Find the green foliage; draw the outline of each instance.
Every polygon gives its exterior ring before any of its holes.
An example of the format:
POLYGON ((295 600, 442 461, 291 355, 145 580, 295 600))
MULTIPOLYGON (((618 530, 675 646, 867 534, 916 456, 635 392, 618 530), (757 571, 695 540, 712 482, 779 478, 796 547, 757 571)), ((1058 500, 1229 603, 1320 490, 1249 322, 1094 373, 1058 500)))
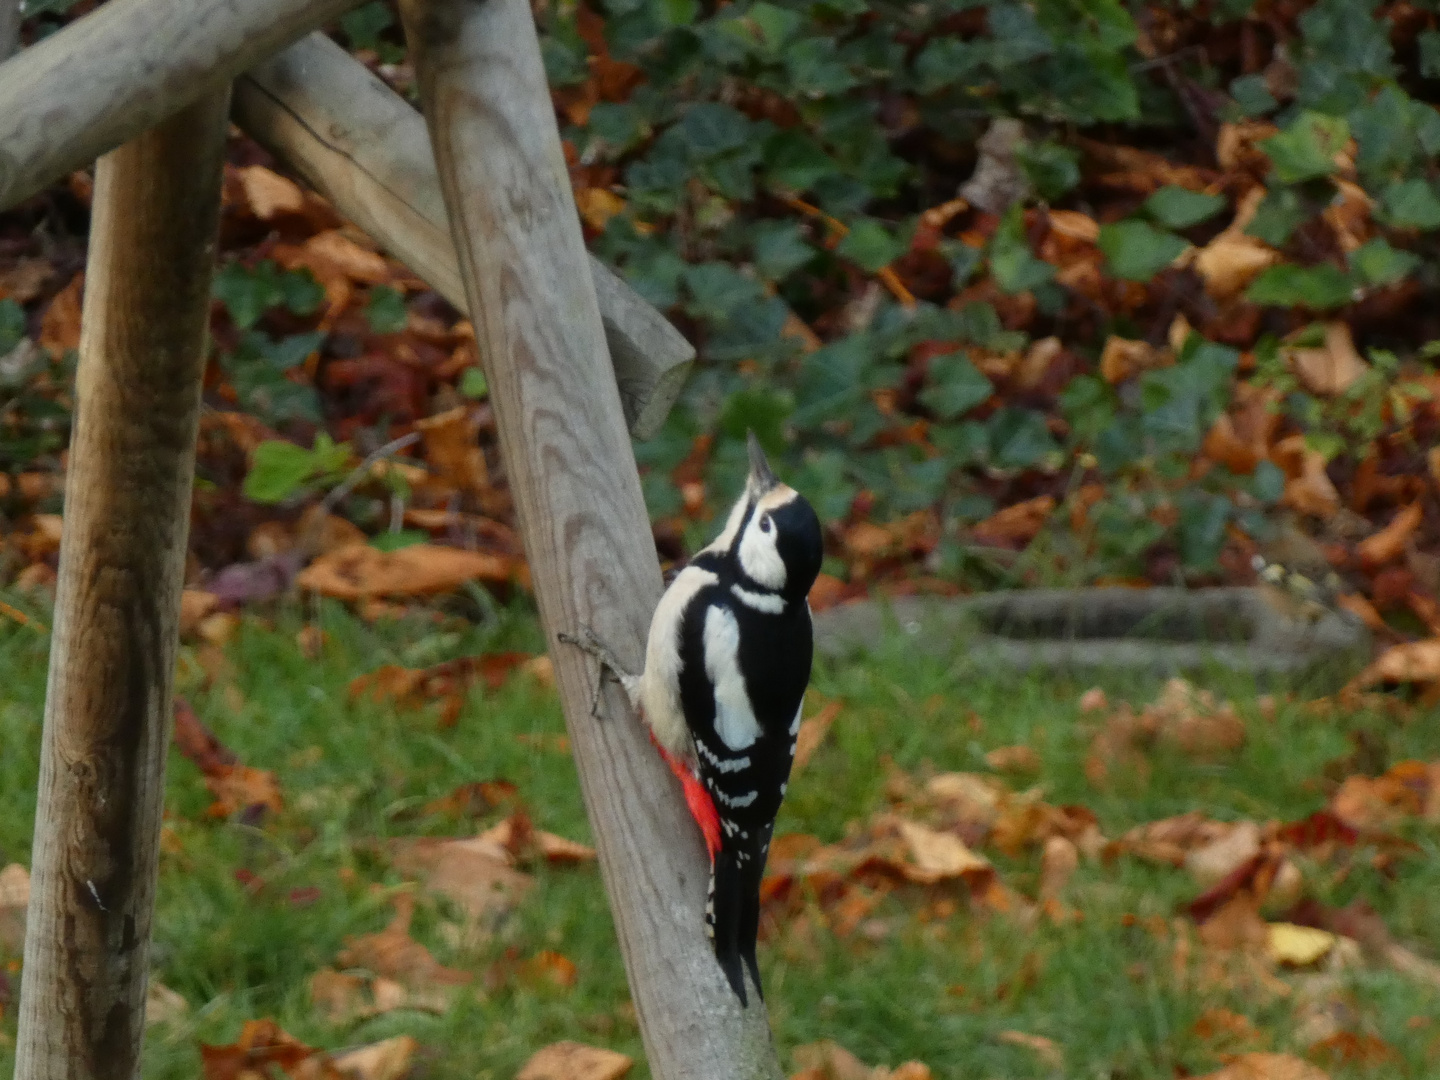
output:
POLYGON ((1337 156, 1343 151, 1350 134, 1348 125, 1343 118, 1312 112, 1302 112, 1286 129, 1258 144, 1270 159, 1274 178, 1282 184, 1296 183, 1329 175, 1337 170, 1337 156))
POLYGON ((372 289, 365 308, 366 319, 372 330, 378 333, 397 333, 407 326, 408 315, 403 295, 389 286, 380 285, 372 289))
POLYGON ((1212 217, 1226 206, 1225 196, 1208 194, 1170 185, 1161 188, 1148 198, 1144 206, 1146 213, 1161 225, 1174 229, 1184 229, 1200 223, 1212 217))
POLYGON ((321 432, 316 436, 313 448, 307 449, 285 440, 268 440, 260 443, 253 452, 252 464, 243 484, 243 493, 250 499, 264 503, 279 503, 312 485, 337 478, 352 457, 349 443, 335 444, 327 434, 321 432))
POLYGON ((238 262, 227 263, 215 272, 212 288, 212 295, 224 304, 235 324, 242 329, 251 328, 270 308, 283 307, 298 315, 307 315, 316 311, 324 298, 323 290, 308 270, 280 271, 271 260, 262 260, 249 269, 238 262))
POLYGON ((1247 299, 1257 304, 1303 307, 1317 312, 1342 306, 1352 299, 1353 283, 1345 272, 1329 264, 1322 263, 1311 267, 1306 267, 1284 264, 1268 268, 1252 283, 1245 294, 1247 299))
POLYGON ((1111 273, 1120 278, 1138 281, 1148 281, 1172 263, 1189 245, 1184 239, 1139 220, 1129 220, 1101 227, 1098 245, 1106 257, 1111 273))

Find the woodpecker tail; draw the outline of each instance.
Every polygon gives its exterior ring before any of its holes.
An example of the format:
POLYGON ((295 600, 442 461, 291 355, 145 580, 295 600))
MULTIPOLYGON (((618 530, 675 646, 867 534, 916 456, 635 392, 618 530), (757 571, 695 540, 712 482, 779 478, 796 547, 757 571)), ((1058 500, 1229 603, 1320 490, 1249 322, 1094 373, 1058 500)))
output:
POLYGON ((706 910, 707 930, 711 937, 716 957, 742 1007, 748 1006, 743 969, 748 969, 757 991, 763 997, 756 954, 760 905, 759 890, 763 864, 759 864, 752 854, 723 847, 714 858, 706 910))

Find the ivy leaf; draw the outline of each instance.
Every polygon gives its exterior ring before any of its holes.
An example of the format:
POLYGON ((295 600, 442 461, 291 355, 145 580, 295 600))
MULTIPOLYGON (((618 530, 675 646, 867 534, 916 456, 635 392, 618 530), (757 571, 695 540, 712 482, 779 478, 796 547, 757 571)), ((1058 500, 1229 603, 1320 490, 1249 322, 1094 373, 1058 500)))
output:
POLYGON ((767 280, 778 281, 810 262, 817 254, 817 250, 802 239, 799 225, 792 222, 767 222, 758 224, 754 232, 753 246, 756 270, 767 280))
POLYGON ((1046 202, 1055 202, 1080 182, 1079 152, 1053 141, 1037 143, 1023 142, 1016 148, 1016 160, 1036 193, 1046 202))
POLYGON ((1419 47, 1420 73, 1424 78, 1435 78, 1440 77, 1440 31, 1433 29, 1428 29, 1418 35, 1417 42, 1419 47))
POLYGON ((1310 267, 1302 267, 1286 264, 1270 267, 1253 282, 1245 294, 1247 300, 1262 305, 1287 306, 1301 306, 1317 312, 1343 306, 1352 300, 1353 285, 1349 275, 1330 264, 1326 263, 1310 267))
POLYGON ((1025 233, 1021 208, 1017 205, 1007 212, 995 234, 990 247, 991 273, 1002 292, 1013 295, 1038 288, 1055 278, 1055 267, 1034 255, 1031 251, 1025 233))
POLYGON ((977 369, 962 350, 934 358, 930 363, 926 388, 920 395, 920 400, 944 420, 952 420, 989 398, 995 388, 989 379, 977 369))
POLYGON ((1263 74, 1259 73, 1235 78, 1230 84, 1230 93, 1242 112, 1249 117, 1263 116, 1276 108, 1278 103, 1269 90, 1263 74))
POLYGON ((1142 221, 1130 220, 1100 227, 1098 246, 1107 259, 1110 271, 1115 276, 1127 280, 1148 281, 1172 263, 1189 245, 1185 240, 1171 233, 1160 230, 1142 221))
POLYGON ((1244 232, 1276 248, 1284 247, 1296 227, 1308 217, 1309 213, 1296 192, 1288 188, 1279 188, 1268 192, 1258 207, 1254 216, 1244 232))
POLYGON ((853 262, 864 270, 875 272, 887 266, 905 252, 906 245, 894 236, 878 220, 863 218, 852 224, 848 233, 835 248, 836 254, 853 262))
POLYGON ((24 310, 19 303, 8 297, 0 300, 0 357, 6 356, 25 335, 26 322, 24 310))
POLYGON ((1374 286, 1386 286, 1402 280, 1421 264, 1421 259, 1413 253, 1394 248, 1383 238, 1377 237, 1348 255, 1349 267, 1363 283, 1374 286))
POLYGON ((677 126, 681 136, 692 155, 700 159, 710 158, 745 146, 750 137, 751 123, 741 112, 729 106, 712 102, 701 102, 690 106, 677 126))
POLYGON ((258 502, 275 503, 290 497, 312 479, 338 471, 350 460, 350 447, 348 443, 335 444, 324 432, 317 434, 313 450, 282 440, 267 440, 260 443, 253 452, 251 468, 241 488, 246 497, 258 502))
POLYGON ((841 167, 811 137, 796 129, 778 131, 766 140, 762 149, 762 160, 765 173, 771 183, 799 192, 807 191, 821 179, 838 173, 841 167))
POLYGON ((768 453, 777 454, 784 450, 785 442, 783 430, 785 422, 794 410, 794 399, 788 391, 779 391, 756 387, 749 387, 737 391, 728 397, 719 416, 719 429, 732 439, 743 440, 747 430, 752 430, 768 453))
POLYGON ((377 333, 397 333, 405 329, 408 322, 408 313, 403 295, 392 287, 381 285, 372 289, 365 310, 365 315, 370 328, 377 333))
POLYGON ((1440 201, 1433 186, 1426 180, 1419 178, 1393 182, 1385 191, 1382 201, 1382 208, 1389 224, 1402 228, 1413 228, 1427 231, 1440 228, 1440 201))
POLYGON ((1049 430, 1044 414, 1028 409, 1006 407, 994 414, 988 423, 994 462, 1003 467, 1027 468, 1037 465, 1049 454, 1060 450, 1049 430))
POLYGON ((1349 127, 1345 119, 1305 110, 1286 129, 1256 144, 1270 159, 1275 180, 1288 184, 1330 175, 1337 170, 1336 157, 1344 150, 1350 136, 1349 127))
POLYGON ((1144 209, 1148 215, 1160 224, 1173 229, 1185 229, 1213 217, 1226 205, 1227 201, 1223 195, 1210 195, 1173 185, 1168 185, 1159 189, 1146 200, 1144 209))

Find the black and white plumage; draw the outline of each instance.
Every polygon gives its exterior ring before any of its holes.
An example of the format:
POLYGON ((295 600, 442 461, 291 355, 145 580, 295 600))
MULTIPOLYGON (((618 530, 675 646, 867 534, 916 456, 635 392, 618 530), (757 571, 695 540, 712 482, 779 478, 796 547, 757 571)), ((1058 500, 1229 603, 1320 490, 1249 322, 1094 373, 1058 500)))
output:
POLYGON ((745 492, 732 509, 722 532, 677 575, 658 603, 648 635, 645 669, 638 677, 622 672, 598 641, 577 642, 617 673, 665 757, 683 783, 689 809, 704 833, 713 860, 706 922, 718 960, 741 1004, 747 1002, 742 963, 759 989, 756 949, 759 919, 759 892, 774 825, 785 791, 794 755, 803 697, 811 672, 813 639, 807 596, 820 568, 823 552, 820 524, 812 507, 799 493, 778 482, 752 433, 749 439, 750 471, 745 492))

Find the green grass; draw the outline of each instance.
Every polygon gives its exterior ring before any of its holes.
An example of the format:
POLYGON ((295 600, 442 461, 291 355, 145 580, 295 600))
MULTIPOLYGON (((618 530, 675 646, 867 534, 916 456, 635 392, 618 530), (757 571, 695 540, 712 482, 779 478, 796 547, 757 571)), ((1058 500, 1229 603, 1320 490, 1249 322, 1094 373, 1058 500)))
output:
MULTIPOLYGON (((493 989, 462 993, 444 1017, 406 1011, 338 1028, 325 1022, 308 1000, 312 972, 333 963, 347 936, 381 930, 392 912, 387 897, 403 882, 374 851, 372 839, 423 832, 466 835, 473 823, 399 813, 477 779, 514 780, 537 825, 577 840, 590 840, 571 760, 515 738, 564 732, 557 700, 529 677, 514 677, 501 692, 475 691, 455 728, 439 730, 434 708, 405 713, 346 695, 350 679, 383 663, 423 664, 474 651, 540 647, 539 630, 524 612, 496 612, 480 627, 421 619, 369 627, 329 605, 316 614, 330 640, 320 660, 305 660, 296 645, 299 610, 277 613, 272 629, 248 617, 227 651, 234 681, 207 690, 190 649, 182 659, 182 685, 203 720, 248 764, 277 772, 287 809, 257 827, 205 818, 209 797, 195 766, 171 754, 166 815, 181 850, 163 855, 154 951, 154 974, 190 1002, 187 1018, 150 1029, 143 1073, 158 1080, 199 1075, 198 1043, 232 1043, 245 1019, 270 1015, 306 1043, 339 1049, 405 1032, 423 1043, 425 1077, 509 1079, 534 1049, 567 1037, 642 1056, 611 924, 594 866, 538 871, 536 889, 492 941, 469 953, 446 945, 443 911, 421 902, 412 931, 442 962, 481 974, 505 956, 555 949, 576 963, 579 978, 569 990, 512 979, 493 989), (234 874, 241 867, 266 880, 264 891, 251 896, 234 874), (289 903, 296 887, 320 890, 309 907, 289 903)), ((942 1080, 1001 1076, 1015 1080, 1058 1075, 1028 1051, 996 1039, 1007 1028, 1050 1037, 1065 1047, 1064 1077, 1160 1080, 1218 1067, 1217 1046, 1199 1040, 1194 1022, 1207 1007, 1224 1006, 1252 1018, 1274 1050, 1293 1050, 1294 1001, 1182 987, 1170 975, 1170 946, 1123 916, 1172 916, 1197 890, 1185 873, 1123 859, 1081 865, 1068 898, 1085 916, 1078 924, 1022 926, 1003 916, 958 915, 927 923, 914 917, 925 898, 901 891, 882 902, 866 935, 784 929, 760 952, 773 1023, 785 1064, 793 1045, 833 1037, 869 1063, 925 1060, 942 1080)), ((1322 806, 1321 767, 1348 752, 1347 732, 1365 727, 1384 743, 1392 760, 1440 757, 1440 712, 1404 723, 1366 714, 1322 721, 1283 703, 1273 720, 1260 719, 1253 689, 1231 678, 1214 684, 1248 719, 1249 743, 1223 766, 1158 753, 1151 781, 1096 792, 1080 768, 1089 740, 1075 702, 1086 683, 968 675, 937 661, 915 659, 894 641, 869 660, 817 669, 814 688, 847 704, 824 746, 793 786, 778 828, 839 840, 849 825, 884 807, 887 762, 903 770, 983 770, 986 750, 1023 741, 1040 751, 1046 801, 1088 805, 1111 837, 1142 821, 1199 808, 1215 817, 1296 818, 1322 806)), ((48 639, 0 620, 0 860, 28 863, 48 639)), ((1394 934, 1426 956, 1440 956, 1440 872, 1434 829, 1408 832, 1421 848, 1390 881, 1364 866, 1334 885, 1323 869, 1306 875, 1319 899, 1336 904, 1364 896, 1381 912, 1394 934)), ((1433 1029, 1408 1022, 1437 1013, 1436 993, 1388 970, 1364 969, 1347 977, 1355 1029, 1381 1037, 1405 1058, 1375 1073, 1347 1065, 1332 1076, 1426 1075, 1433 1029)), ((1032 896, 1038 879, 1038 854, 1009 859, 988 850, 1006 883, 1032 896)), ((0 1074, 13 1067, 14 1003, 0 1022, 0 1074)), ((1149 701, 1154 684, 1111 682, 1111 696, 1149 701)))

